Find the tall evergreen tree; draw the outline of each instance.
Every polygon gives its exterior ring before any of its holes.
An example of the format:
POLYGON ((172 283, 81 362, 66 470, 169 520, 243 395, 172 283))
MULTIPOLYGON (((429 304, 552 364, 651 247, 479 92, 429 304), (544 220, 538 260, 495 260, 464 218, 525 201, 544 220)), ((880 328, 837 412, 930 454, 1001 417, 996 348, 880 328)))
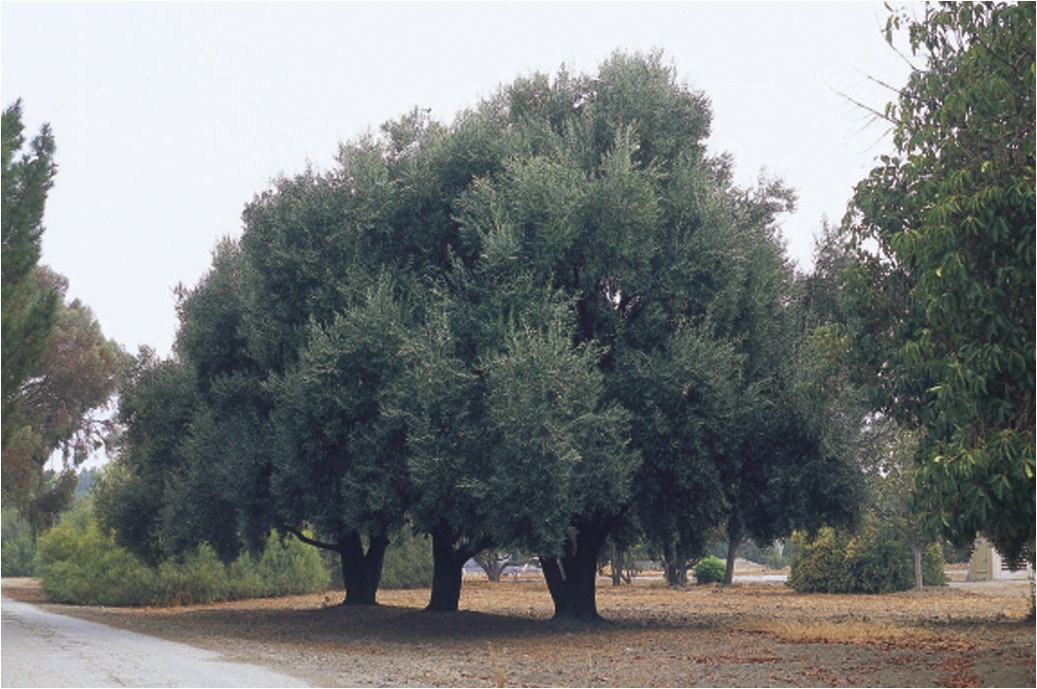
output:
POLYGON ((22 387, 43 355, 56 318, 60 297, 55 290, 39 290, 36 271, 40 256, 45 204, 57 170, 54 138, 47 124, 30 143, 28 151, 22 151, 25 143, 21 101, 17 101, 2 112, 2 129, 2 251, 0 258, 0 288, 2 292, 2 324, 0 330, 3 351, 2 370, 2 447, 6 449, 19 422, 18 411, 23 394, 22 387))

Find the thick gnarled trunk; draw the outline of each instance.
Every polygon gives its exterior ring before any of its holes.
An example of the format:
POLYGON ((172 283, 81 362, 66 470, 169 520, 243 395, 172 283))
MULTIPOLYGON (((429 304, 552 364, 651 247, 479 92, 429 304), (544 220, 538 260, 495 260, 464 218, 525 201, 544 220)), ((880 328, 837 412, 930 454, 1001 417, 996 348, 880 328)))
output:
POLYGON ((356 531, 348 532, 333 542, 323 541, 309 536, 301 530, 287 525, 279 527, 294 536, 303 543, 322 549, 336 552, 339 556, 346 594, 342 605, 376 605, 376 598, 383 567, 385 554, 389 541, 388 536, 381 534, 371 535, 366 552, 360 533, 356 531))
POLYGON ((343 604, 348 606, 361 605, 377 605, 376 598, 389 539, 385 536, 372 536, 365 553, 362 540, 358 532, 352 532, 338 541, 336 549, 340 556, 346 594, 343 604))
POLYGON ((446 522, 442 522, 431 531, 433 550, 433 578, 429 603, 425 609, 430 612, 454 612, 458 610, 463 574, 463 566, 469 559, 489 545, 486 541, 471 542, 458 536, 454 530, 446 522))
POLYGON ((670 587, 677 588, 683 588, 687 586, 688 582, 688 577, 687 572, 689 565, 689 560, 682 556, 675 559, 664 559, 664 573, 666 582, 670 587))
POLYGON ((599 553, 616 522, 617 518, 599 518, 580 525, 574 541, 569 544, 564 554, 559 557, 540 556, 541 565, 555 608, 554 618, 586 621, 601 620, 596 607, 596 578, 599 553))

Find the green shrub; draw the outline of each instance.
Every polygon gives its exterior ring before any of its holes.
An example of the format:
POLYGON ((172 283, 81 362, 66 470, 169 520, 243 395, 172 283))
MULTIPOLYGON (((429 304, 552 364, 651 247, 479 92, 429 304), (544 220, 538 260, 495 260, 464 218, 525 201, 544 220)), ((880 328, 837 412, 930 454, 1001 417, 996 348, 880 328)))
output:
POLYGON ((329 586, 331 578, 317 549, 301 542, 294 537, 280 538, 274 533, 270 533, 263 553, 258 563, 258 573, 269 595, 281 595, 311 593, 324 590, 329 586))
POLYGON ((165 602, 173 605, 214 602, 220 600, 311 593, 327 589, 330 577, 316 549, 290 537, 282 539, 272 532, 259 559, 245 552, 228 565, 223 565, 211 545, 203 544, 177 561, 166 561, 160 565, 159 570, 165 602))
POLYGON ((922 566, 923 576, 923 582, 925 586, 941 586, 946 585, 948 581, 945 569, 945 560, 943 556, 943 548, 938 544, 933 543, 923 554, 922 566))
POLYGON ((140 605, 155 602, 158 590, 158 581, 154 573, 125 550, 117 546, 111 533, 101 531, 85 507, 74 510, 60 523, 38 539, 35 567, 46 595, 55 602, 100 605, 140 605))
POLYGON ((847 545, 845 554, 853 582, 849 591, 872 594, 897 592, 907 590, 915 585, 913 557, 910 546, 903 539, 893 538, 876 527, 871 526, 854 536, 847 545))
POLYGON ((2 510, 2 525, 0 525, 0 576, 7 577, 15 577, 32 576, 35 550, 31 527, 27 521, 21 518, 16 508, 5 506, 2 510))
POLYGON ((696 581, 700 584, 719 582, 723 580, 726 569, 726 564, 720 559, 714 556, 708 556, 697 563, 694 570, 696 581))
POLYGON ((266 583, 260 573, 258 561, 252 554, 245 552, 227 566, 227 575, 228 581, 227 596, 232 599, 260 598, 274 595, 273 589, 266 583))
POLYGON ((806 535, 798 533, 793 536, 793 542, 796 546, 797 552, 791 563, 788 585, 798 592, 823 592, 827 593, 846 592, 852 588, 852 576, 847 565, 846 552, 849 536, 828 527, 821 529, 812 541, 806 535))
MULTIPOLYGON (((854 593, 889 593, 907 590, 915 586, 914 561, 912 551, 906 540, 898 535, 895 528, 873 521, 853 536, 830 529, 822 529, 811 542, 801 535, 796 536, 800 550, 792 562, 788 584, 798 592, 854 593)), ((946 581, 939 547, 934 545, 923 554, 923 583, 928 586, 943 585, 946 581)))
POLYGON ((431 586, 433 571, 431 544, 429 536, 416 534, 408 527, 404 527, 392 541, 386 552, 380 587, 387 589, 418 588, 431 586))
POLYGON ((186 605, 198 603, 210 603, 227 598, 229 589, 227 571, 214 550, 208 543, 203 543, 177 560, 166 560, 159 565, 158 572, 164 602, 169 605, 186 605))
POLYGON ((149 568, 133 555, 116 544, 112 532, 99 528, 90 504, 84 504, 67 514, 57 526, 39 539, 34 565, 45 593, 54 602, 95 605, 132 605, 208 603, 226 599, 314 592, 326 588, 330 577, 316 550, 293 539, 283 541, 272 534, 262 555, 258 560, 247 553, 225 567, 212 547, 204 543, 177 559, 164 561, 155 569, 149 568))

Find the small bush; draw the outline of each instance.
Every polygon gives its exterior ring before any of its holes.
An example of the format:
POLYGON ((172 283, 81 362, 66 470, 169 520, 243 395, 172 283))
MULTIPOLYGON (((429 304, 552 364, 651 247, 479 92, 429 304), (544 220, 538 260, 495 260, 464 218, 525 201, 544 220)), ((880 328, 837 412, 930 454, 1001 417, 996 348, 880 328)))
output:
POLYGON ((254 556, 247 552, 242 554, 226 567, 228 582, 227 594, 230 599, 260 598, 274 595, 273 590, 267 583, 260 574, 258 562, 254 556))
POLYGON ((697 583, 705 584, 723 581, 726 569, 726 564, 720 559, 714 556, 709 556, 699 561, 694 568, 694 572, 697 583))
POLYGON ((433 574, 433 564, 430 538, 428 536, 415 534, 410 527, 404 527, 390 543, 386 552, 380 586, 386 589, 419 588, 431 586, 433 574))
POLYGON ((259 575, 270 595, 302 594, 325 590, 330 583, 330 575, 323 562, 317 549, 301 542, 293 537, 282 539, 271 533, 258 564, 259 575))
POLYGON ((204 543, 177 560, 168 560, 161 563, 158 570, 164 602, 169 605, 187 605, 197 603, 210 603, 228 598, 229 586, 227 571, 209 543, 204 543))
POLYGON ((7 577, 15 577, 32 576, 35 550, 31 527, 27 521, 21 518, 17 510, 12 507, 4 507, 2 511, 2 526, 0 526, 0 570, 0 576, 7 577))
POLYGON ((890 593, 907 590, 913 587, 915 582, 914 575, 913 555, 909 545, 901 539, 893 538, 876 527, 869 527, 854 537, 847 545, 845 555, 852 578, 852 584, 848 591, 873 594, 890 593))
POLYGON ((111 532, 102 532, 92 518, 83 518, 78 508, 54 528, 39 538, 35 562, 36 572, 41 579, 42 587, 47 596, 55 602, 114 606, 149 604, 155 601, 159 587, 156 575, 125 550, 117 546, 111 532))
POLYGON ((797 553, 791 564, 788 585, 799 592, 821 592, 830 593, 847 591, 851 587, 852 577, 847 566, 845 555, 849 537, 830 528, 822 528, 812 541, 802 534, 796 534, 793 539, 797 547, 797 553))

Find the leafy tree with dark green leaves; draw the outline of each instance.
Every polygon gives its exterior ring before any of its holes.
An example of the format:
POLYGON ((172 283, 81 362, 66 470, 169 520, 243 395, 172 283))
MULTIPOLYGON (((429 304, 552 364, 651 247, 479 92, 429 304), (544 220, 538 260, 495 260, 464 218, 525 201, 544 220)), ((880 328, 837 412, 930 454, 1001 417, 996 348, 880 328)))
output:
POLYGON ((461 590, 463 565, 481 551, 495 544, 486 522, 494 512, 510 510, 510 506, 497 501, 490 482, 492 466, 488 460, 495 437, 487 428, 486 381, 463 355, 455 327, 450 321, 459 317, 446 302, 427 310, 423 326, 411 333, 403 350, 407 373, 398 383, 391 406, 392 412, 407 421, 408 471, 414 496, 409 509, 415 522, 432 537, 434 573, 428 610, 440 612, 456 610, 461 590))
MULTIPOLYGON (((725 505, 742 514, 742 502, 725 487, 734 487, 754 471, 758 481, 773 481, 777 441, 802 424, 800 417, 769 434, 755 427, 769 417, 761 410, 754 423, 748 416, 752 394, 780 409, 782 400, 763 393, 782 381, 774 369, 784 353, 769 342, 793 322, 783 314, 791 285, 773 223, 789 199, 781 185, 768 183, 748 192, 733 188, 728 161, 704 154, 710 115, 705 98, 681 85, 659 57, 616 54, 591 78, 561 72, 553 81, 538 75, 503 90, 497 100, 522 153, 506 161, 503 170, 472 185, 458 203, 463 255, 478 257, 471 265, 481 304, 492 302, 484 294, 496 293, 498 301, 482 321, 513 318, 524 306, 558 297, 574 305, 573 345, 601 347, 598 365, 607 392, 604 398, 633 414, 628 461, 639 466, 628 495, 617 489, 610 504, 573 518, 562 564, 553 553, 541 559, 548 577, 556 566, 567 586, 551 586, 559 616, 596 617, 592 593, 575 584, 617 524, 636 508, 655 543, 690 556, 704 545, 703 535, 725 517, 725 505), (772 446, 758 452, 748 446, 752 433, 774 437, 772 446)), ((806 460, 791 452, 782 456, 792 477, 806 460)))
POLYGON ((47 124, 30 143, 28 151, 22 151, 25 143, 21 101, 17 101, 2 113, 2 253, 0 257, 0 282, 2 286, 2 374, 2 446, 5 451, 20 423, 18 413, 23 394, 22 387, 44 354, 60 303, 60 295, 54 291, 40 290, 36 272, 39 259, 46 199, 57 170, 54 139, 47 124))
POLYGON ((151 349, 142 348, 120 386, 118 420, 121 427, 118 458, 109 464, 95 491, 95 504, 101 525, 115 530, 117 542, 150 564, 155 565, 171 553, 162 530, 162 512, 170 502, 167 495, 169 480, 186 464, 183 447, 198 401, 191 370, 181 362, 159 359, 151 349))
POLYGON ((486 353, 499 351, 503 321, 500 306, 507 293, 478 270, 468 270, 476 258, 477 248, 461 243, 456 200, 475 179, 503 168, 505 158, 516 154, 515 137, 493 109, 485 105, 463 114, 449 130, 427 124, 416 113, 382 127, 393 141, 406 142, 407 157, 397 152, 401 145, 393 143, 389 158, 405 163, 398 197, 405 205, 391 214, 419 243, 428 236, 423 253, 409 260, 407 283, 414 318, 406 329, 399 355, 404 368, 382 401, 384 411, 406 424, 406 461, 410 487, 409 516, 415 528, 431 536, 434 567, 428 610, 440 612, 458 609, 464 563, 484 549, 498 544, 490 524, 499 509, 489 482, 493 467, 488 457, 495 438, 488 426, 487 389, 482 360, 486 353))
MULTIPOLYGON (((476 174, 493 168, 495 147, 486 128, 459 124, 457 141, 417 111, 384 126, 381 139, 367 138, 341 148, 338 169, 324 177, 306 176, 281 184, 276 194, 261 198, 249 209, 242 247, 247 266, 245 327, 251 348, 274 393, 269 414, 277 439, 270 459, 270 494, 291 529, 301 517, 322 523, 316 535, 350 547, 342 566, 360 570, 345 576, 365 592, 346 595, 350 602, 373 603, 383 554, 390 534, 398 528, 415 495, 409 481, 408 463, 411 452, 396 399, 410 360, 398 355, 414 342, 428 285, 442 276, 455 258, 457 225, 452 216, 452 201, 476 174), (324 384, 316 377, 316 369, 325 372, 324 384), (323 498, 306 497, 316 490, 323 498)), ((414 507, 415 527, 431 534, 437 560, 433 591, 457 588, 469 538, 450 509, 430 498, 425 509, 414 507)), ((456 595, 434 595, 432 609, 456 609, 456 595)))
POLYGON ((545 331, 519 327, 509 335, 504 353, 487 362, 491 429, 497 442, 490 455, 494 472, 491 485, 494 497, 509 507, 497 515, 495 530, 500 541, 540 553, 540 561, 555 607, 555 617, 596 618, 595 580, 600 549, 621 518, 629 500, 631 483, 640 462, 638 453, 629 446, 630 413, 607 397, 603 374, 597 366, 601 356, 592 343, 576 348, 572 347, 572 317, 549 324, 545 331))
POLYGON ((672 585, 685 586, 688 563, 699 556, 722 517, 724 495, 717 461, 729 441, 736 404, 736 383, 740 373, 737 358, 730 343, 718 342, 702 330, 685 325, 672 335, 666 345, 650 353, 629 351, 620 367, 623 389, 638 423, 632 429, 634 441, 641 450, 644 463, 634 486, 635 517, 643 530, 659 550, 667 568, 667 581, 672 585))
POLYGON ((231 562, 246 546, 257 552, 266 544, 273 519, 241 519, 248 506, 253 513, 268 514, 271 500, 260 479, 265 468, 260 450, 270 438, 258 414, 264 399, 242 331, 242 260, 237 244, 224 240, 214 252, 212 268, 194 289, 178 288, 179 325, 174 357, 161 361, 151 350, 143 349, 120 389, 119 419, 121 430, 118 459, 107 466, 97 491, 97 510, 101 524, 116 531, 117 541, 151 564, 188 552, 202 542, 208 542, 224 562, 231 562))
POLYGON ((402 526, 409 498, 405 448, 405 427, 397 419, 383 413, 380 397, 402 369, 398 356, 406 318, 388 280, 376 285, 361 304, 337 316, 326 326, 312 326, 298 363, 275 382, 273 422, 275 429, 275 445, 271 454, 271 489, 277 515, 295 532, 299 524, 310 523, 318 536, 304 541, 340 552, 348 604, 373 604, 390 535, 402 526))
MULTIPOLYGON (((781 311, 781 289, 769 303, 752 298, 772 285, 749 279, 757 262, 747 256, 779 251, 770 232, 782 195, 770 184, 748 193, 732 188, 728 162, 705 154, 709 115, 706 99, 679 84, 659 57, 616 54, 595 75, 522 78, 447 127, 429 122, 419 110, 384 126, 381 133, 341 147, 336 169, 280 180, 245 209, 243 238, 216 256, 212 273, 181 299, 177 353, 169 372, 197 398, 184 426, 174 413, 159 437, 172 441, 167 469, 159 459, 167 445, 149 450, 167 500, 209 480, 228 498, 248 534, 277 528, 340 554, 349 603, 374 604, 387 540, 406 521, 431 535, 435 562, 430 610, 456 610, 464 560, 486 546, 538 553, 559 618, 596 619, 595 578, 601 547, 653 487, 674 489, 655 504, 667 517, 648 524, 653 540, 681 539, 690 548, 723 517, 722 463, 739 445, 745 392, 761 385, 747 370, 745 304, 761 304, 757 321, 770 325, 771 306, 781 311)), ((199 538, 206 530, 163 506, 159 519, 165 543, 176 543, 174 521, 199 538)), ((208 499, 186 511, 204 515, 208 499)))
POLYGON ((919 20, 897 12, 890 17, 886 34, 905 29, 915 56, 925 59, 885 112, 894 129, 895 155, 887 156, 857 187, 846 224, 858 250, 847 291, 856 320, 854 356, 869 365, 875 407, 908 428, 920 429, 918 489, 933 498, 933 519, 958 543, 970 542, 977 530, 985 533, 1010 562, 1034 558, 1035 205, 1034 154, 1034 5, 1030 3, 928 4, 919 20))
MULTIPOLYGON (((387 539, 402 524, 409 496, 400 418, 384 414, 384 398, 394 387, 393 367, 405 327, 403 301, 415 275, 435 276, 448 253, 446 244, 428 236, 451 231, 449 186, 470 181, 451 165, 457 156, 431 155, 441 148, 440 130, 416 112, 384 127, 382 139, 366 138, 341 148, 338 169, 322 176, 310 172, 278 182, 245 209, 245 233, 239 243, 226 242, 215 252, 212 271, 193 289, 181 288, 176 363, 186 367, 197 399, 185 433, 173 449, 174 463, 145 447, 137 454, 152 456, 153 469, 136 472, 143 478, 152 470, 166 475, 157 537, 174 553, 203 538, 217 545, 223 557, 234 553, 234 528, 248 547, 260 548, 270 527, 293 533, 306 542, 340 554, 349 603, 374 603, 387 539), (227 524, 218 534, 207 523, 227 524)), ((483 148, 486 135, 464 135, 469 150, 483 148)), ((482 171, 487 157, 476 150, 465 159, 482 171)))
MULTIPOLYGON (((559 329, 529 305, 560 303, 571 320, 570 347, 587 350, 568 365, 586 365, 592 350, 603 387, 600 398, 580 401, 598 414, 619 413, 623 405, 612 389, 608 372, 616 367, 618 333, 631 314, 655 299, 644 299, 638 291, 651 282, 651 256, 665 257, 654 235, 665 228, 659 208, 664 201, 663 168, 674 165, 679 151, 696 161, 703 157, 699 139, 705 132, 702 97, 675 86, 672 72, 652 58, 616 56, 592 76, 573 77, 563 71, 553 81, 542 75, 519 80, 499 94, 491 111, 501 113, 522 154, 509 159, 497 174, 475 181, 458 203, 463 255, 477 257, 471 267, 483 292, 497 295, 483 321, 505 323, 488 341, 484 360, 507 362, 508 372, 545 344, 538 338, 559 329), (512 340, 514 329, 542 334, 512 340), (512 348, 501 351, 501 334, 512 348)), ((549 471, 563 457, 571 455, 581 468, 600 463, 604 481, 594 481, 600 496, 592 497, 585 488, 561 482, 566 491, 544 490, 537 509, 559 520, 536 522, 522 548, 539 553, 559 617, 595 618, 594 578, 601 546, 630 510, 633 476, 641 462, 639 449, 622 445, 618 436, 584 439, 597 450, 580 463, 581 449, 562 432, 538 440, 532 427, 519 434, 506 425, 496 427, 507 437, 498 444, 501 458, 531 453, 549 471), (542 442, 535 451, 522 444, 542 442)), ((531 406, 523 422, 560 424, 577 402, 564 395, 552 398, 516 392, 516 399, 531 406)), ((512 492, 526 490, 544 478, 529 471, 517 476, 512 492)), ((497 461, 501 471, 512 472, 515 466, 497 461)), ((514 507, 525 516, 527 503, 514 507)))

